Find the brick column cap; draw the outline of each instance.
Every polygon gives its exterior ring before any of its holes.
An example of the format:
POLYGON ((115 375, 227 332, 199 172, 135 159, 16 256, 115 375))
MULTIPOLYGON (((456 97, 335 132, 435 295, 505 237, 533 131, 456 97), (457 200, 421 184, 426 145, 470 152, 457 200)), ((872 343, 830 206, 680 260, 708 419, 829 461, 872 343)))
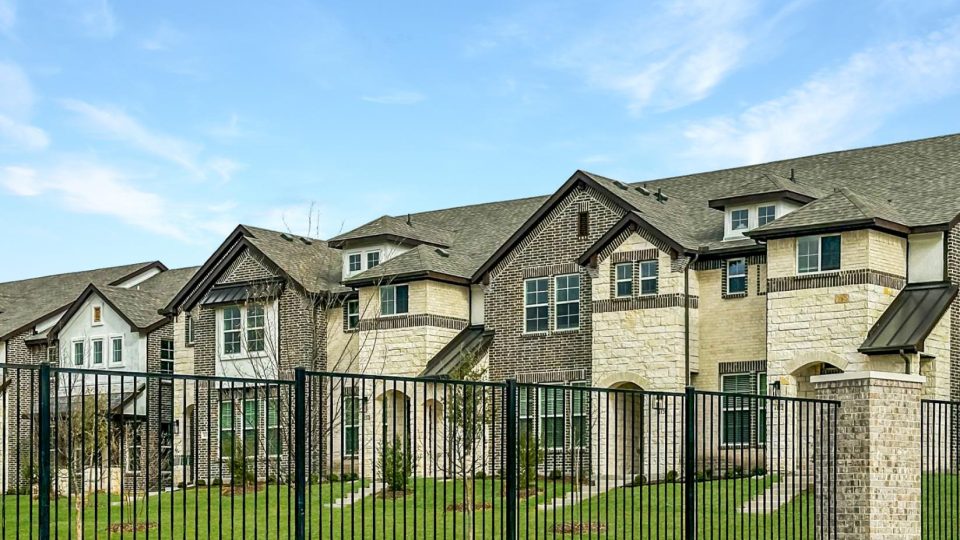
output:
POLYGON ((809 381, 813 384, 817 384, 855 380, 881 380, 922 384, 926 383, 926 377, 919 375, 898 373, 879 371, 860 371, 858 372, 848 372, 833 374, 811 376, 809 381))

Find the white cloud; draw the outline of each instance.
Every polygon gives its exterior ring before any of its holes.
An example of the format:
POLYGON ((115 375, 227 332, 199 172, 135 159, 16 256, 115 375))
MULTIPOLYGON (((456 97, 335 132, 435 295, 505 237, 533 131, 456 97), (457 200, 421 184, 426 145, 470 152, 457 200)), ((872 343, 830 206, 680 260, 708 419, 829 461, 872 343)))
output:
POLYGON ((418 92, 408 91, 400 91, 381 95, 369 96, 362 96, 361 99, 368 102, 387 105, 412 105, 423 101, 427 98, 422 94, 418 92))
POLYGON ((13 0, 0 0, 0 34, 10 35, 16 22, 16 5, 13 0))
MULTIPOLYGON (((16 121, 3 115, 0 115, 0 140, 6 140, 8 144, 17 149, 30 150, 40 150, 46 148, 49 144, 49 138, 45 131, 37 127, 16 121)), ((4 146, 0 143, 0 147, 4 146)))
POLYGON ((230 159, 221 157, 216 157, 207 161, 206 168, 219 176, 222 180, 229 181, 235 173, 243 169, 244 165, 230 159))
POLYGON ((691 144, 690 155, 711 161, 708 165, 755 163, 849 146, 876 130, 886 118, 900 110, 960 91, 960 22, 954 21, 941 30, 915 40, 897 42, 865 50, 852 56, 842 66, 816 74, 802 85, 782 96, 750 107, 738 115, 717 117, 693 124, 686 129, 685 135, 691 144))
POLYGON ((108 0, 84 0, 80 6, 79 21, 86 34, 91 37, 108 39, 114 37, 119 29, 119 23, 108 0))

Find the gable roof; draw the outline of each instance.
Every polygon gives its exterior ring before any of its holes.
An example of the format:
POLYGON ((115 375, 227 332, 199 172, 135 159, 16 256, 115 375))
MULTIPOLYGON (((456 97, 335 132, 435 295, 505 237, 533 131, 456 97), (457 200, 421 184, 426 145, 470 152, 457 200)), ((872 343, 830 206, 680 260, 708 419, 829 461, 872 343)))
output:
POLYGON ((20 333, 39 321, 66 309, 89 284, 105 285, 120 283, 154 268, 166 270, 165 266, 158 261, 154 261, 76 272, 40 277, 4 283, 0 283, 0 339, 7 339, 13 335, 20 333))
POLYGON ((236 257, 245 249, 253 250, 262 260, 309 294, 336 294, 350 291, 340 284, 342 272, 340 251, 330 247, 325 241, 247 225, 239 225, 161 310, 166 315, 173 314, 183 307, 191 307, 203 297, 206 290, 213 286, 216 280, 236 257))
POLYGON ((748 179, 732 192, 722 197, 709 201, 709 207, 717 209, 722 209, 730 205, 775 199, 786 199, 805 204, 823 196, 824 192, 819 189, 789 178, 770 172, 761 172, 754 177, 748 179))
POLYGON ((834 192, 776 220, 746 233, 749 237, 757 239, 766 239, 796 235, 800 233, 810 233, 832 231, 853 228, 874 227, 900 234, 908 233, 907 221, 898 210, 885 201, 878 200, 872 197, 857 193, 847 187, 841 187, 834 192))

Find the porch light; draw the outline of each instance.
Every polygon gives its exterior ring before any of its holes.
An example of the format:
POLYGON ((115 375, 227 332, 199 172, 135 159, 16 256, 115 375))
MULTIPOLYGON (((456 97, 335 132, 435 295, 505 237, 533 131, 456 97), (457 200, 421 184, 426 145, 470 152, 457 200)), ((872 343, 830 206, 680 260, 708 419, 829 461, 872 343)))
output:
POLYGON ((781 384, 779 380, 770 383, 770 395, 774 397, 781 397, 781 384))
POLYGON ((662 414, 665 409, 664 402, 664 396, 660 395, 656 395, 654 400, 653 407, 654 410, 662 414))

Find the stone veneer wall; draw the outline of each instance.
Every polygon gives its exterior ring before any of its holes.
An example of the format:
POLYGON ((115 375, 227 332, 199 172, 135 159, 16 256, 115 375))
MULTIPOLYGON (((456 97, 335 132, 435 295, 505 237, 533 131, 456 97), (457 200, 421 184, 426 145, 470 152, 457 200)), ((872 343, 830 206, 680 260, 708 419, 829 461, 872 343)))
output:
POLYGON ((490 280, 485 293, 485 326, 495 332, 489 355, 491 380, 502 380, 523 373, 537 372, 544 374, 581 370, 591 378, 593 337, 593 287, 591 274, 575 262, 580 255, 612 227, 623 216, 623 211, 598 191, 581 186, 569 193, 489 274, 490 280), (579 330, 558 332, 553 330, 553 311, 554 285, 552 278, 549 290, 551 331, 544 334, 524 334, 524 279, 530 277, 546 277, 567 273, 580 273, 580 326, 579 330), (581 211, 589 211, 589 235, 578 236, 578 216, 581 211))
MULTIPOLYGON (((960 400, 960 301, 954 301, 949 311, 950 327, 950 366, 949 370, 950 380, 950 386, 949 399, 960 400)), ((947 277, 952 284, 960 285, 960 224, 956 224, 946 235, 945 241, 947 246, 947 277)))
MULTIPOLYGON (((7 438, 4 449, 7 455, 6 488, 8 492, 27 490, 29 486, 24 475, 32 460, 34 467, 37 462, 36 448, 36 436, 32 428, 33 424, 28 416, 21 415, 23 405, 36 403, 36 372, 28 369, 8 369, 4 375, 12 379, 11 384, 6 391, 6 406, 7 438)), ((6 340, 6 363, 11 364, 21 364, 36 365, 46 360, 46 346, 28 346, 25 340, 33 335, 32 329, 6 340)))

